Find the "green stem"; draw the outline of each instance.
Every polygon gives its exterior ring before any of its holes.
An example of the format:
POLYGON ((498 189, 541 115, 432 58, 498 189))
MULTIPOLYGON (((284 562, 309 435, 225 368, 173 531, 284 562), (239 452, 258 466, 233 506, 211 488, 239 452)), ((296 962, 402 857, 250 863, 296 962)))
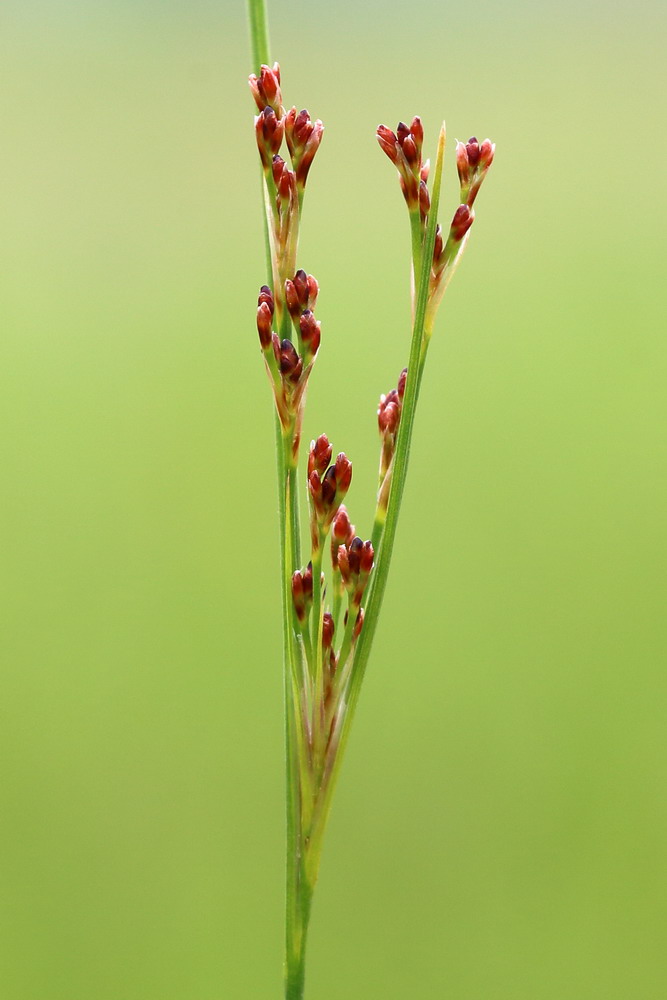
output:
MULTIPOLYGON (((340 709, 339 735, 333 740, 328 753, 328 766, 325 771, 315 820, 320 831, 323 831, 354 716, 377 625, 385 591, 407 471, 416 409, 423 371, 423 345, 431 266, 433 256, 444 152, 445 134, 443 125, 439 138, 430 211, 420 257, 419 280, 416 292, 416 304, 406 387, 394 458, 394 467, 384 530, 381 534, 379 550, 367 595, 364 625, 357 641, 354 663, 348 690, 340 709)), ((319 844, 313 844, 313 849, 319 849, 319 844)))
MULTIPOLYGON (((292 619, 291 575, 299 563, 299 522, 296 466, 292 456, 291 435, 285 435, 276 414, 276 441, 279 499, 279 524, 281 544, 281 585, 282 599, 286 764, 286 911, 285 938, 285 1000, 302 1000, 305 970, 305 948, 312 896, 312 887, 307 878, 304 833, 302 826, 302 807, 306 790, 303 763, 306 758, 303 727, 300 722, 299 698, 295 686, 299 675, 297 657, 301 656, 296 640, 292 619)), ((254 71, 258 74, 262 64, 270 64, 267 19, 264 0, 248 0, 248 13, 254 71)), ((269 233, 271 222, 269 205, 264 219, 268 280, 273 284, 273 258, 269 233)))
POLYGON ((253 63, 253 71, 258 74, 262 64, 268 65, 270 60, 269 51, 268 22, 264 0, 248 0, 248 15, 253 63))

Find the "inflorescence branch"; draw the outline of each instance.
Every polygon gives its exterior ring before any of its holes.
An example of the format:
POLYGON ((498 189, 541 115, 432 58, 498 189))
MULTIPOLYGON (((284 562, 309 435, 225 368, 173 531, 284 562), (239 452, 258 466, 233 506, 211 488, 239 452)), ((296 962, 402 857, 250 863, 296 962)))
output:
POLYGON ((288 784, 292 803, 288 821, 288 856, 286 997, 302 997, 305 942, 312 896, 335 776, 339 767, 381 605, 401 499, 420 384, 437 308, 466 244, 474 217, 473 204, 494 157, 495 146, 488 140, 457 142, 456 159, 460 185, 460 203, 445 234, 436 221, 444 150, 444 127, 441 133, 433 187, 429 189, 429 161, 422 158, 424 131, 419 116, 393 130, 381 124, 376 131, 379 144, 396 168, 409 215, 412 241, 413 336, 409 365, 400 374, 396 388, 381 396, 377 414, 380 439, 379 481, 372 538, 365 541, 357 535, 344 503, 352 478, 352 465, 344 451, 335 456, 326 433, 310 443, 306 481, 310 518, 310 558, 304 567, 299 556, 298 461, 307 387, 320 346, 322 328, 314 313, 320 288, 315 278, 297 265, 298 236, 306 183, 325 128, 305 110, 284 110, 280 70, 277 62, 250 76, 250 88, 257 107, 255 133, 263 177, 272 287, 261 286, 255 320, 282 438, 281 497, 287 673, 288 784))

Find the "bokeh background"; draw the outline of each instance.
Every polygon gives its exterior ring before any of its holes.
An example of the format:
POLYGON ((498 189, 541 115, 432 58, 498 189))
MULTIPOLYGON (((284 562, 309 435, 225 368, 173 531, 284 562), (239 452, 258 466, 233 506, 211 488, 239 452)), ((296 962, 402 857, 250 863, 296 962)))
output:
MULTIPOLYGON (((665 507, 667 501, 663 10, 654 2, 416 4, 274 0, 270 7, 273 53, 282 63, 285 97, 325 120, 327 133, 310 178, 300 261, 320 279, 323 344, 311 387, 305 437, 325 431, 356 467, 348 505, 361 532, 370 531, 378 451, 374 407, 407 360, 409 234, 394 170, 374 142, 374 126, 422 113, 431 150, 443 114, 451 137, 492 136, 498 145, 466 257, 445 299, 425 379, 413 458, 384 615, 332 816, 311 929, 308 996, 322 1000, 657 1000, 667 995, 665 507)), ((268 1000, 280 996, 283 838, 282 700, 272 411, 254 328, 254 302, 264 274, 245 18, 241 0, 5 0, 0 13, 1 411, 0 994, 4 1000, 268 1000)), ((443 214, 454 211, 457 191, 451 144, 443 214)))

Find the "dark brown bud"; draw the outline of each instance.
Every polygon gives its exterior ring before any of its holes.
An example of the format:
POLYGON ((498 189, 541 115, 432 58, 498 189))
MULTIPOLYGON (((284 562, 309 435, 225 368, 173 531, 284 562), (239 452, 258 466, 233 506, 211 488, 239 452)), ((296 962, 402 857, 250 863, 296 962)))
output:
POLYGON ((406 124, 400 121, 397 126, 396 133, 397 138, 400 145, 403 146, 404 142, 408 138, 410 134, 410 130, 406 124))
POLYGON ((333 617, 329 612, 325 612, 323 616, 322 633, 322 641, 323 649, 326 650, 330 648, 333 641, 335 629, 335 625, 333 617))
POLYGON ((336 497, 337 487, 337 481, 335 467, 331 466, 326 472, 322 480, 322 502, 325 507, 329 507, 334 501, 336 497))
POLYGON ((286 303, 291 316, 296 320, 302 312, 314 309, 319 291, 319 286, 314 276, 308 275, 302 269, 297 272, 292 280, 288 279, 285 284, 286 303))
POLYGON ((275 306, 273 294, 269 286, 263 284, 260 289, 260 293, 258 297, 258 306, 265 302, 269 306, 272 317, 273 315, 275 306))
POLYGON ((271 169, 273 156, 277 154, 281 146, 284 132, 283 122, 277 117, 273 109, 267 106, 255 120, 255 129, 258 148, 264 169, 271 169))
POLYGON ((280 342, 280 349, 279 366, 281 374, 288 378, 294 375, 299 365, 300 359, 294 346, 289 339, 285 339, 280 342))
POLYGON ((332 447, 326 434, 322 434, 316 441, 312 441, 310 447, 308 461, 308 477, 314 470, 321 477, 328 467, 332 456, 332 447))
POLYGON ((257 327, 262 349, 266 351, 271 346, 272 336, 272 311, 269 305, 266 301, 262 301, 260 296, 260 303, 257 310, 257 327))
POLYGON ((362 539, 358 536, 355 536, 347 549, 349 563, 350 573, 356 576, 359 575, 361 563, 361 556, 364 544, 362 539))
POLYGON ((299 621, 302 622, 306 619, 306 604, 304 596, 303 577, 301 572, 298 570, 293 573, 291 584, 292 590, 292 595, 295 612, 299 621))
POLYGON ((373 567, 374 551, 371 541, 369 540, 364 542, 360 557, 360 572, 366 575, 370 574, 373 567))
POLYGON ((466 145, 467 156, 469 164, 474 167, 479 163, 480 150, 476 137, 471 137, 466 145))
POLYGON ((453 217, 450 230, 450 237, 456 242, 460 242, 463 238, 471 226, 474 220, 474 214, 466 204, 462 204, 456 211, 453 217))

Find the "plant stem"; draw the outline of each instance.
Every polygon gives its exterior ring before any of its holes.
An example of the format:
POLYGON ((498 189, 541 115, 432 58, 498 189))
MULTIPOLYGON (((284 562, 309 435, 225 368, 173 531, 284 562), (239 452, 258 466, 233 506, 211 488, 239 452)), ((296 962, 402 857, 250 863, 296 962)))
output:
POLYGON ((251 49, 253 61, 253 71, 258 74, 261 64, 269 65, 269 47, 268 22, 264 0, 248 0, 248 16, 251 41, 251 49))
MULTIPOLYGON (((304 799, 310 792, 305 786, 303 765, 307 757, 304 743, 304 729, 300 722, 299 675, 300 649, 297 644, 293 623, 291 584, 292 573, 299 566, 299 518, 296 463, 292 452, 293 434, 284 432, 276 414, 276 443, 278 476, 283 636, 285 737, 286 749, 286 855, 285 1000, 302 1000, 305 974, 305 950, 312 896, 312 884, 309 880, 306 865, 306 841, 302 825, 304 799)), ((261 64, 269 64, 268 25, 264 0, 247 0, 253 65, 254 72, 259 73, 261 64)), ((264 195, 264 227, 269 283, 275 285, 270 232, 270 205, 264 195)))
POLYGON ((407 471, 413 429, 425 358, 425 322, 436 230, 445 142, 444 123, 439 138, 431 203, 423 245, 416 251, 415 227, 413 222, 413 258, 417 283, 415 312, 406 387, 394 458, 394 466, 384 529, 380 532, 380 547, 367 595, 364 625, 358 638, 353 668, 347 693, 340 709, 341 718, 338 738, 331 741, 329 768, 325 771, 319 806, 319 827, 324 828, 337 778, 346 747, 379 617, 385 591, 407 471))

